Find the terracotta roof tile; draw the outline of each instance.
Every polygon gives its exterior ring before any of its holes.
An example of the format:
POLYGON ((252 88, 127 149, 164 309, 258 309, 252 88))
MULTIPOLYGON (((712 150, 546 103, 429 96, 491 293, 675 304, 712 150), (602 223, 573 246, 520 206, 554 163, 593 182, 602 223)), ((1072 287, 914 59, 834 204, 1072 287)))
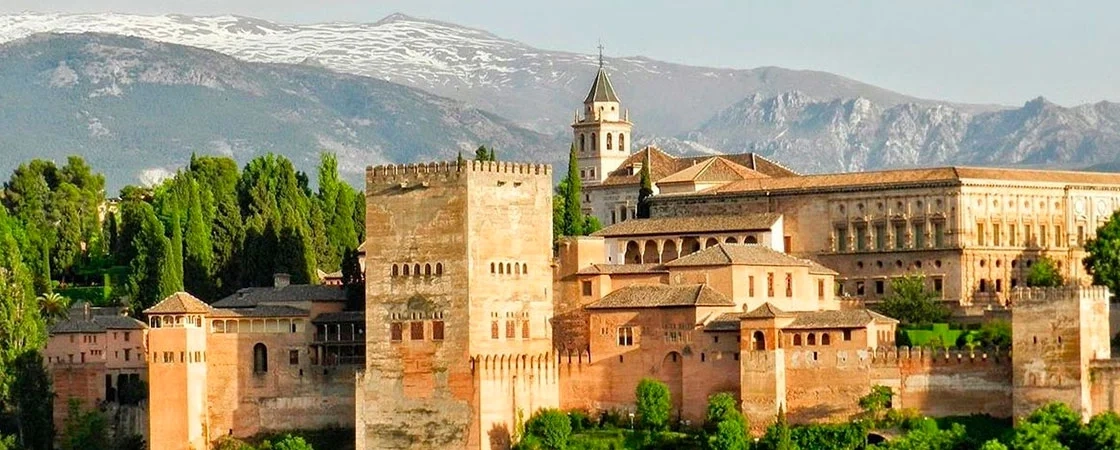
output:
POLYGON ((238 308, 251 307, 263 303, 308 302, 345 302, 346 298, 344 287, 340 286, 316 285, 289 285, 281 288, 265 287, 242 288, 233 294, 214 303, 213 307, 224 308, 238 308))
POLYGON ((305 317, 309 315, 309 311, 304 309, 280 305, 260 305, 249 308, 215 308, 210 315, 212 317, 305 317))
MULTIPOLYGON (((609 186, 632 185, 636 187, 640 184, 640 174, 638 170, 631 174, 630 167, 639 164, 645 164, 647 153, 649 158, 651 182, 656 183, 667 177, 699 164, 714 157, 710 156, 686 157, 678 157, 670 155, 655 147, 647 146, 631 155, 619 165, 619 168, 609 173, 606 179, 597 186, 609 186)), ((744 154, 722 155, 718 157, 764 176, 773 177, 786 177, 798 175, 797 173, 754 153, 742 153, 744 154)), ((584 189, 595 189, 596 185, 584 186, 584 189)))
POLYGON ((756 214, 697 216, 664 217, 644 219, 633 219, 614 224, 595 232, 592 236, 612 237, 649 235, 658 234, 686 234, 709 233, 736 231, 760 231, 770 229, 782 215, 774 213, 756 214))
POLYGON ((317 316, 311 321, 314 323, 342 322, 345 323, 364 323, 365 319, 365 311, 344 311, 340 312, 324 313, 317 316))
POLYGON ((691 182, 729 182, 747 179, 762 178, 768 178, 768 176, 759 172, 750 169, 724 158, 716 156, 708 159, 699 164, 694 165, 663 178, 656 183, 661 184, 691 182))
POLYGON ((741 315, 740 318, 772 318, 781 316, 785 316, 789 314, 766 301, 765 303, 751 311, 741 315))
POLYGON ((866 326, 876 320, 896 323, 898 321, 866 309, 857 309, 855 310, 833 310, 795 313, 796 317, 792 323, 785 328, 792 329, 816 329, 839 328, 858 328, 866 326))
POLYGON ((642 274, 667 273, 668 271, 663 265, 659 264, 594 264, 578 271, 578 274, 584 275, 601 274, 642 274))
POLYGON ((197 298, 186 292, 178 292, 169 296, 150 308, 144 311, 145 314, 207 314, 211 312, 213 308, 197 298))
POLYGON ((740 319, 742 315, 741 313, 724 313, 705 324, 704 331, 736 331, 740 330, 740 319))
POLYGON ((698 284, 694 285, 632 285, 614 291, 597 301, 585 306, 590 309, 665 307, 684 306, 734 306, 733 302, 722 294, 706 285, 698 284))
POLYGON ((799 258, 756 244, 720 244, 685 256, 665 264, 668 267, 703 266, 734 265, 781 266, 794 266, 809 267, 811 273, 837 274, 836 272, 810 260, 799 258))

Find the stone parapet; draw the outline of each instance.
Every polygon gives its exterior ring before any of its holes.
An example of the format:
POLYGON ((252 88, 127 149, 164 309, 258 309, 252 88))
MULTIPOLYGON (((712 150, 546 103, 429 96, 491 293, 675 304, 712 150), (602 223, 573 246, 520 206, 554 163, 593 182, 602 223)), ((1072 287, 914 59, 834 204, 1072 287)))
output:
POLYGON ((509 162, 505 161, 477 161, 471 160, 460 163, 453 161, 407 164, 371 166, 367 168, 367 180, 380 180, 428 175, 434 175, 471 172, 502 173, 536 175, 551 175, 552 169, 549 164, 509 162))
POLYGON ((937 364, 979 364, 1008 365, 1011 361, 1011 351, 993 348, 935 348, 898 346, 900 347, 882 347, 869 350, 872 366, 878 367, 893 366, 904 364, 924 363, 932 365, 937 364))

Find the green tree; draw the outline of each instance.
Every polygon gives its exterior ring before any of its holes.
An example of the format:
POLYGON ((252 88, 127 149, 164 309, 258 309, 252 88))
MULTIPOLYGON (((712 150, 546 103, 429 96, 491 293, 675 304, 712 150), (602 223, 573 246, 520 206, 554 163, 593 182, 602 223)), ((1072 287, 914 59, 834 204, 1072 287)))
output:
POLYGON ((1003 349, 1010 349, 1012 344, 1011 327, 1011 323, 1006 320, 995 319, 991 321, 984 323, 979 330, 979 336, 980 344, 989 347, 997 347, 1003 349))
POLYGON ((238 198, 246 224, 246 236, 243 248, 242 280, 245 285, 262 286, 271 283, 273 273, 289 272, 293 283, 309 283, 316 279, 316 252, 313 245, 312 212, 311 202, 303 175, 295 170, 290 160, 283 157, 269 154, 251 160, 243 170, 237 185, 238 198))
POLYGON ((214 278, 213 286, 215 290, 213 297, 220 297, 231 293, 240 286, 241 268, 239 264, 245 233, 243 220, 238 200, 237 187, 240 175, 235 161, 225 157, 200 157, 192 155, 189 170, 199 186, 206 186, 199 193, 205 220, 209 225, 213 261, 211 265, 214 278))
POLYGON ((1120 449, 1120 416, 1112 411, 1106 411, 1091 418, 1086 427, 1085 432, 1085 438, 1083 448, 1086 450, 1097 450, 1120 449))
POLYGON ((1092 274, 1094 284, 1107 286, 1112 293, 1120 292, 1120 210, 1118 210, 1097 230, 1094 238, 1088 239, 1084 246, 1089 255, 1082 261, 1088 272, 1092 274))
POLYGON ((217 295, 214 281, 214 250, 212 240, 211 219, 204 207, 204 195, 201 187, 191 174, 184 173, 187 194, 185 212, 185 220, 183 236, 183 284, 186 291, 205 299, 213 299, 217 295))
POLYGON ((1058 269, 1055 261, 1047 256, 1042 256, 1028 270, 1025 282, 1029 287, 1054 287, 1063 285, 1064 281, 1058 269))
POLYGON ((668 386, 664 383, 651 378, 644 378, 639 383, 636 389, 636 406, 640 428, 651 431, 664 431, 668 426, 671 413, 671 401, 668 386))
POLYGON ((1006 446, 998 440, 994 439, 987 441, 981 446, 979 450, 1008 450, 1008 447, 1006 446))
POLYGON ((966 435, 966 430, 961 424, 954 424, 947 430, 937 429, 935 421, 932 427, 913 430, 899 438, 882 445, 876 445, 869 448, 873 450, 953 450, 961 447, 966 435))
POLYGON ((167 258, 165 277, 162 281, 164 286, 163 291, 168 294, 183 290, 184 276, 183 239, 181 217, 179 211, 173 211, 169 220, 170 237, 169 240, 169 250, 167 258))
POLYGON ((95 409, 84 411, 80 401, 76 399, 70 399, 68 405, 68 413, 62 433, 59 439, 62 450, 111 450, 111 443, 109 437, 108 422, 104 414, 95 409))
POLYGON ((937 300, 937 294, 926 288, 924 275, 912 274, 892 279, 890 283, 891 293, 880 303, 874 307, 878 312, 899 320, 905 324, 935 323, 947 320, 950 314, 949 310, 937 300))
POLYGON ((525 424, 526 433, 536 437, 544 449, 555 450, 561 450, 566 448, 572 431, 571 421, 568 415, 556 409, 549 408, 540 410, 525 424))
POLYGON ((37 297, 41 310, 42 316, 49 322, 53 322, 66 318, 70 303, 69 299, 56 292, 51 292, 37 297))
POLYGON ((706 414, 705 424, 714 428, 715 425, 722 421, 736 418, 736 414, 741 419, 738 402, 733 394, 726 392, 720 392, 709 397, 706 414))
POLYGON ((582 192, 581 181, 578 170, 578 158, 574 142, 570 149, 568 170, 558 189, 557 195, 563 199, 561 207, 562 219, 559 223, 560 229, 556 234, 560 236, 579 236, 585 234, 584 219, 581 202, 582 192))
POLYGON ((880 420, 884 411, 888 408, 891 403, 893 393, 890 388, 882 385, 874 385, 868 394, 859 399, 859 405, 866 415, 874 420, 880 420))
POLYGON ((637 213, 637 218, 649 218, 651 213, 649 197, 653 195, 652 182, 650 171, 650 163, 649 152, 647 151, 644 163, 641 169, 640 176, 640 186, 638 198, 637 213))
POLYGON ((496 161, 496 157, 494 151, 491 149, 487 149, 485 146, 481 145, 476 149, 475 156, 475 161, 496 161))
POLYGON ((46 370, 46 365, 38 350, 30 350, 19 356, 13 363, 11 398, 9 402, 0 401, 0 404, 9 403, 13 406, 18 432, 19 440, 25 450, 52 450, 54 435, 52 397, 50 376, 46 370))
POLYGON ((313 447, 301 437, 288 434, 271 445, 272 450, 313 450, 313 447))
POLYGON ((748 447, 747 435, 743 423, 735 420, 725 420, 718 423, 715 433, 710 443, 710 448, 714 450, 746 450, 748 447))
POLYGON ((171 241, 167 238, 162 222, 158 219, 152 206, 144 201, 131 200, 122 203, 122 227, 127 233, 122 232, 122 237, 131 236, 132 259, 129 264, 129 272, 127 276, 127 290, 131 298, 132 311, 140 312, 174 292, 176 288, 169 261, 171 257, 171 241))
POLYGON ((16 378, 18 363, 27 353, 42 348, 46 339, 46 325, 32 291, 32 277, 23 262, 18 241, 21 230, 19 221, 9 217, 4 209, 0 207, 0 407, 11 404, 12 386, 18 382, 16 378))
POLYGON ((0 435, 0 450, 19 450, 19 446, 17 448, 15 436, 10 436, 0 435))
POLYGON ((342 254, 347 250, 357 248, 359 232, 353 220, 356 204, 355 198, 358 194, 353 188, 340 179, 336 155, 322 152, 318 169, 319 189, 316 200, 321 210, 325 228, 326 244, 326 253, 322 254, 319 263, 325 271, 332 272, 340 268, 342 254))
POLYGON ((347 295, 347 310, 357 311, 365 309, 365 285, 364 274, 361 270, 358 251, 355 249, 350 249, 345 252, 341 269, 343 285, 347 295))

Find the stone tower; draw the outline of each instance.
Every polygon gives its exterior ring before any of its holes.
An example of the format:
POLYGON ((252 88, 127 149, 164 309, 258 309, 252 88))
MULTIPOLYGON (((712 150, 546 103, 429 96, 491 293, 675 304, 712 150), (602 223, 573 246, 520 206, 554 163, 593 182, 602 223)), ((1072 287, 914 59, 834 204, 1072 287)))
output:
POLYGON ((508 448, 520 413, 526 420, 537 408, 558 406, 556 363, 552 356, 551 169, 544 165, 468 161, 459 166, 454 163, 374 167, 367 170, 366 317, 367 364, 356 385, 356 440, 358 449, 475 449, 508 448))
POLYGON ((149 391, 149 449, 185 450, 209 448, 210 440, 207 429, 207 371, 206 358, 207 344, 206 317, 211 308, 203 302, 183 291, 170 296, 143 313, 148 317, 150 328, 147 335, 149 359, 148 369, 149 391))
POLYGON ((622 111, 620 101, 603 66, 601 54, 599 69, 589 92, 584 101, 582 117, 577 113, 573 125, 573 141, 576 146, 581 177, 581 182, 585 185, 593 185, 602 182, 610 172, 618 168, 630 155, 631 132, 632 124, 628 119, 628 114, 622 111))

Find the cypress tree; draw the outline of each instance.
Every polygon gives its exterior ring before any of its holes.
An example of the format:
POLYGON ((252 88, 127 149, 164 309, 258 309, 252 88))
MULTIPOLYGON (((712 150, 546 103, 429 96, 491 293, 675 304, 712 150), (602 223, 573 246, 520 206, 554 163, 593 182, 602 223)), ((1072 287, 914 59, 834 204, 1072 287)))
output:
POLYGON ((186 177, 187 189, 186 221, 183 239, 183 286, 187 291, 204 299, 211 300, 215 297, 213 278, 213 247, 211 241, 211 231, 202 204, 202 194, 200 186, 195 179, 187 174, 182 174, 186 177))
POLYGON ((572 143, 570 150, 567 174, 564 181, 567 183, 567 188, 564 194, 564 213, 565 217, 564 222, 565 229, 564 236, 579 236, 584 234, 584 216, 582 212, 581 201, 582 192, 578 169, 578 163, 576 145, 572 143))
POLYGON ((649 197, 653 194, 651 177, 650 172, 650 163, 649 152, 647 151, 644 163, 640 173, 640 186, 638 198, 637 213, 637 218, 650 218, 650 210, 649 197))
POLYGON ((485 146, 481 145, 476 149, 475 156, 475 161, 490 161, 490 155, 488 150, 485 146))
POLYGON ((136 230, 129 247, 134 248, 135 255, 129 263, 129 273, 127 279, 127 288, 131 298, 133 311, 139 313, 174 292, 174 286, 171 279, 171 243, 166 234, 163 224, 156 215, 153 207, 147 202, 133 200, 122 203, 122 228, 136 230))

